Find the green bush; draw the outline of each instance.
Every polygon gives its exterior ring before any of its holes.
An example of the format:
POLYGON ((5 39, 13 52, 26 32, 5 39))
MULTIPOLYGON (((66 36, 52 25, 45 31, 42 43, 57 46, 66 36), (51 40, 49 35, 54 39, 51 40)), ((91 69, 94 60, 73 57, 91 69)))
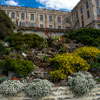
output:
POLYGON ((7 53, 7 49, 0 43, 0 56, 1 56, 7 53))
POLYGON ((88 62, 89 62, 89 63, 97 60, 98 59, 98 55, 100 55, 100 50, 98 48, 94 47, 82 47, 73 52, 74 55, 79 56, 84 59, 88 62))
POLYGON ((98 46, 100 46, 100 30, 99 29, 89 28, 82 28, 84 29, 79 29, 69 34, 68 34, 64 36, 73 40, 77 40, 77 42, 79 42, 85 45, 98 46))
POLYGON ((11 46, 12 47, 17 50, 21 50, 19 49, 23 48, 23 44, 27 45, 29 48, 38 48, 41 42, 45 41, 44 40, 43 38, 35 34, 27 34, 17 33, 15 34, 10 37, 6 37, 6 39, 5 40, 9 42, 11 46))
POLYGON ((90 90, 94 88, 96 84, 96 83, 93 78, 93 77, 90 73, 86 72, 80 72, 73 74, 73 75, 68 77, 68 84, 75 95, 79 96, 86 95, 89 91, 90 93, 90 90))
POLYGON ((50 59, 50 63, 54 71, 50 72, 51 75, 53 80, 56 81, 62 79, 66 78, 64 77, 75 72, 82 71, 87 71, 90 67, 90 66, 85 60, 78 56, 72 55, 74 54, 65 53, 63 54, 59 54, 55 56, 55 57, 50 59))
POLYGON ((4 38, 6 35, 9 35, 13 33, 13 24, 11 20, 8 16, 4 11, 0 9, 0 39, 4 38))
POLYGON ((13 56, 11 57, 9 56, 7 57, 3 60, 0 61, 0 66, 1 64, 0 68, 1 66, 3 68, 3 72, 4 74, 8 74, 8 71, 10 71, 14 72, 23 76, 27 76, 28 74, 29 73, 34 70, 34 64, 30 61, 25 60, 20 57, 21 56, 15 56, 17 57, 13 56))

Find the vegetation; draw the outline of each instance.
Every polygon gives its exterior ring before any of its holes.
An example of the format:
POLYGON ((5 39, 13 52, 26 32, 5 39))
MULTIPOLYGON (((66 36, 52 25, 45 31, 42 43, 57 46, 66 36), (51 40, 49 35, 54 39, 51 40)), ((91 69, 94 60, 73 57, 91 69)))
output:
POLYGON ((50 73, 54 81, 55 80, 64 79, 65 77, 65 75, 67 75, 71 74, 75 72, 82 71, 89 71, 87 70, 91 67, 90 66, 85 60, 78 56, 72 55, 74 54, 65 53, 63 54, 59 54, 55 56, 55 57, 50 59, 50 61, 51 65, 54 70, 55 71, 51 72, 50 73))
POLYGON ((9 56, 4 59, 5 60, 0 60, 0 66, 1 64, 0 68, 1 66, 3 68, 3 72, 4 74, 8 74, 8 71, 10 71, 14 72, 23 76, 27 76, 29 72, 33 71, 34 69, 34 64, 30 61, 25 60, 20 57, 21 56, 15 56, 17 57, 13 56, 9 56))
POLYGON ((100 56, 100 50, 98 48, 94 47, 82 47, 73 52, 74 55, 79 56, 88 62, 96 61, 98 57, 99 54, 100 56))
POLYGON ((24 86, 20 81, 16 80, 7 80, 3 82, 0 86, 0 93, 6 95, 14 95, 19 92, 23 90, 22 89, 24 88, 24 86))
POLYGON ((40 43, 44 41, 45 40, 41 37, 35 34, 27 34, 17 33, 9 37, 6 37, 5 41, 9 42, 11 46, 12 47, 17 50, 21 50, 22 47, 23 49, 23 43, 25 46, 26 44, 28 48, 33 48, 31 47, 35 48, 39 47, 40 43))
POLYGON ((64 36, 73 40, 77 40, 76 41, 81 43, 85 45, 96 46, 100 46, 100 30, 99 29, 89 28, 82 28, 84 29, 79 29, 67 35, 64 36))
POLYGON ((4 11, 0 9, 0 39, 4 38, 6 35, 9 35, 13 33, 13 24, 11 20, 4 11))
POLYGON ((34 80, 31 84, 30 82, 25 88, 25 90, 28 96, 36 98, 43 97, 48 95, 51 94, 51 89, 53 85, 53 84, 46 80, 43 80, 38 79, 34 80))
POLYGON ((74 73, 73 75, 68 77, 68 84, 73 92, 75 93, 75 95, 79 96, 87 94, 89 91, 95 87, 96 83, 93 78, 93 77, 90 73, 86 72, 77 72, 79 73, 74 73))

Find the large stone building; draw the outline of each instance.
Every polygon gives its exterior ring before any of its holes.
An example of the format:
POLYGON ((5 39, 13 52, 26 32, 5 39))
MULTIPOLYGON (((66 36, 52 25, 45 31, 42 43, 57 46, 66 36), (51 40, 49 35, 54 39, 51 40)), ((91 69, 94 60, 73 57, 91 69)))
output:
POLYGON ((100 0, 80 0, 78 4, 73 8, 71 12, 59 11, 55 10, 51 10, 36 8, 23 7, 9 6, 0 5, 0 8, 4 10, 12 20, 17 26, 34 27, 40 28, 55 29, 62 30, 60 29, 64 30, 68 30, 72 29, 73 30, 84 27, 92 27, 100 29, 100 0))
POLYGON ((84 27, 93 27, 99 29, 100 29, 100 0, 80 0, 80 1, 74 8, 71 13, 71 27, 72 29, 76 29, 84 27))
POLYGON ((70 24, 71 26, 70 21, 70 17, 71 13, 69 12, 60 11, 54 10, 49 10, 37 8, 21 7, 11 6, 7 6, 1 5, 0 8, 4 10, 16 25, 20 26, 33 27, 47 28, 58 29, 69 29, 71 28, 70 24))

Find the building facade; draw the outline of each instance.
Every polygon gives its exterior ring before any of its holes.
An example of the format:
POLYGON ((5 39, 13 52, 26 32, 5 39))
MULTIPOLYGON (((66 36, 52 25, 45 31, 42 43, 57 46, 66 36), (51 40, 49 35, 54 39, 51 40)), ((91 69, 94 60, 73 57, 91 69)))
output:
POLYGON ((16 25, 20 26, 31 27, 47 28, 52 29, 70 29, 71 27, 70 19, 71 13, 69 12, 59 11, 55 10, 51 10, 36 8, 23 7, 9 6, 0 5, 0 8, 4 10, 16 25))
POLYGON ((73 30, 76 29, 86 27, 93 27, 99 29, 100 29, 100 0, 80 0, 80 1, 74 8, 71 13, 71 27, 73 30))
POLYGON ((60 30, 61 29, 68 30, 72 29, 73 30, 85 27, 93 27, 99 29, 100 29, 100 0, 80 0, 77 5, 73 8, 71 12, 59 11, 55 10, 51 10, 36 8, 23 7, 9 6, 0 5, 0 8, 4 10, 12 20, 17 26, 34 27, 43 28, 56 29, 60 30))

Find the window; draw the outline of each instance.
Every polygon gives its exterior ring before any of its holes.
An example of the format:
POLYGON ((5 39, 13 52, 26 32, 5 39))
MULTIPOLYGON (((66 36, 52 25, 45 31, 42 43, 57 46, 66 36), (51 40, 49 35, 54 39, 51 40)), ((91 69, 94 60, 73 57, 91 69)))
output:
POLYGON ((86 3, 86 8, 88 9, 89 8, 88 1, 86 3))
POLYGON ((52 16, 49 16, 49 22, 52 22, 53 18, 52 20, 52 16))
POLYGON ((52 29, 52 25, 49 25, 49 28, 52 29))
POLYGON ((34 23, 30 23, 30 27, 34 27, 36 25, 34 23))
POLYGON ((66 18, 66 23, 70 23, 70 18, 66 18))
POLYGON ((34 20, 34 14, 30 14, 30 20, 34 20))
POLYGON ((24 22, 20 22, 20 26, 25 26, 27 24, 24 22))
POLYGON ((83 8, 80 8, 80 11, 82 15, 83 13, 83 8))
POLYGON ((43 24, 40 24, 40 28, 43 28, 43 24))
POLYGON ((90 13, 88 9, 87 14, 87 18, 90 18, 90 13))
POLYGON ((13 11, 11 14, 11 18, 14 19, 15 17, 15 13, 13 11))
POLYGON ((82 20, 84 20, 84 16, 82 14, 81 19, 82 20))
POLYGON ((70 30, 72 28, 70 27, 66 27, 66 30, 70 30))
POLYGON ((43 21, 43 15, 40 15, 40 21, 43 21))
POLYGON ((61 17, 57 17, 59 18, 57 19, 60 24, 61 22, 61 17))
POLYGON ((84 21, 82 21, 82 27, 84 27, 84 21))
POLYGON ((97 15, 100 15, 100 8, 98 6, 97 9, 97 15))
POLYGON ((98 28, 100 29, 100 24, 98 24, 98 28))
POLYGON ((58 29, 61 29, 61 26, 58 26, 58 29))
POLYGON ((96 0, 96 6, 99 6, 99 2, 100 1, 96 0))
POLYGON ((21 19, 24 20, 25 18, 25 14, 23 13, 21 13, 21 19))

